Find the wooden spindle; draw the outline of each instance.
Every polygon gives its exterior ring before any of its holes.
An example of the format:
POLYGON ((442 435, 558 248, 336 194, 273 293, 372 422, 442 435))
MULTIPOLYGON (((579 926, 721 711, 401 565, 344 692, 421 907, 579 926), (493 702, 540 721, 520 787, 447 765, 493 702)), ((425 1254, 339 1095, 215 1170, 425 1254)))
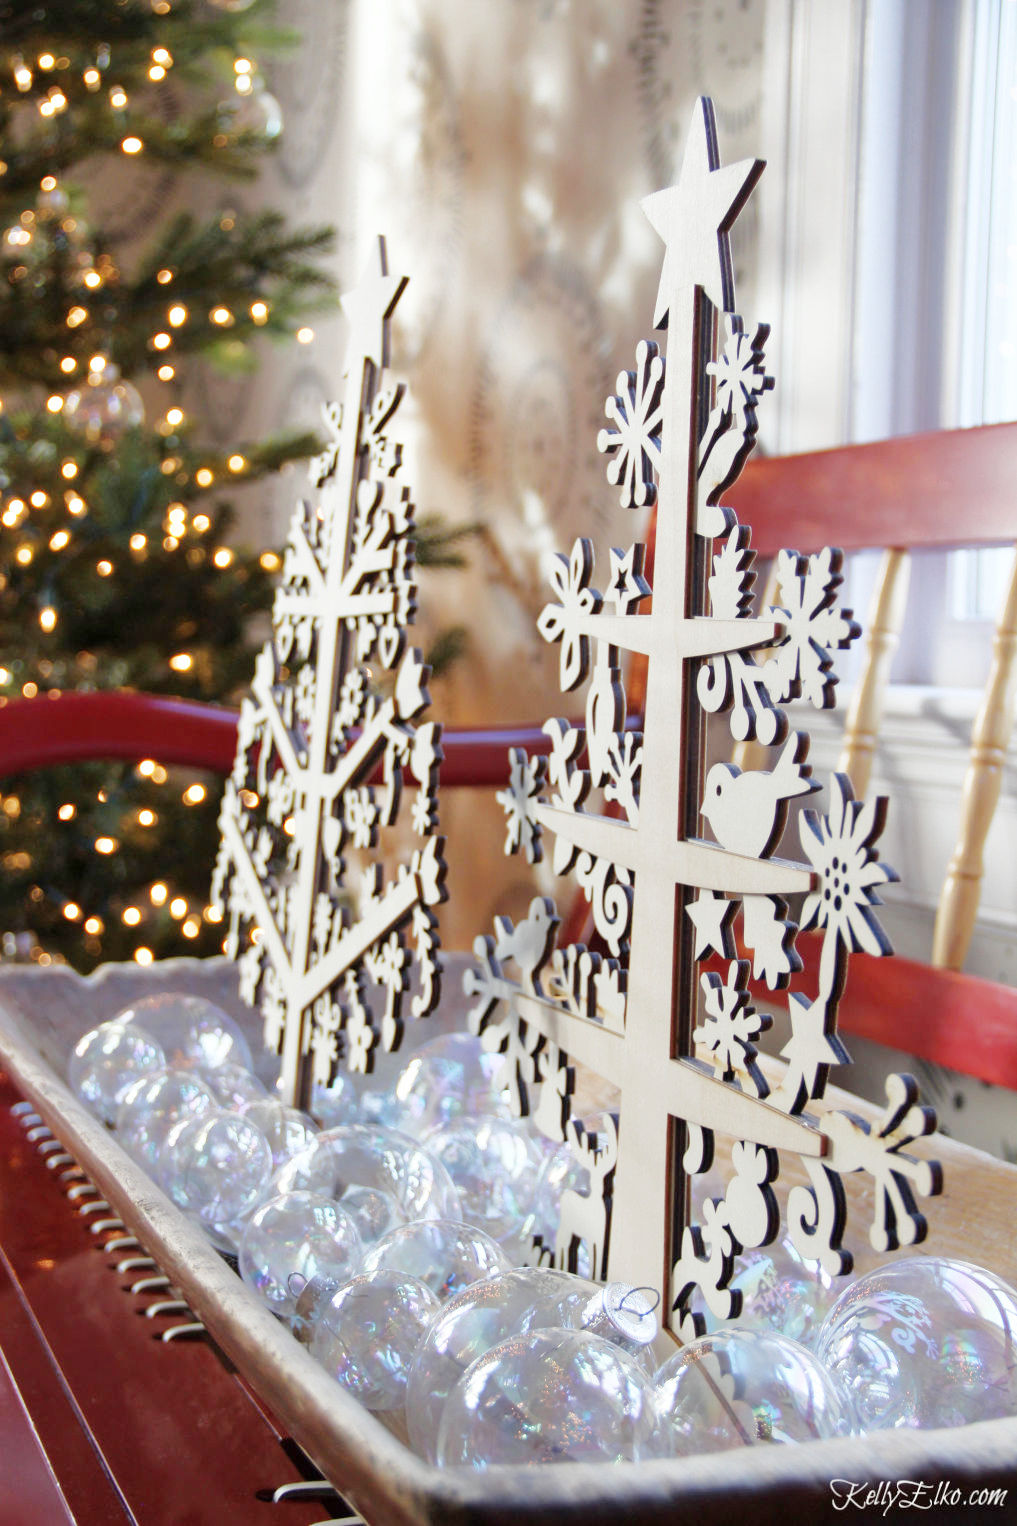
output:
POLYGON ((856 797, 864 797, 868 787, 892 659, 897 646, 905 609, 910 571, 910 553, 904 549, 890 548, 884 551, 867 618, 861 670, 846 717, 842 748, 837 767, 850 778, 856 797))
POLYGON ((1017 555, 1015 551, 1008 588, 994 637, 992 663, 979 712, 973 725, 968 765, 962 794, 960 826, 956 845, 942 889, 933 937, 933 964, 959 971, 966 956, 975 923, 980 896, 984 845, 1000 794, 1006 750, 1014 724, 1017 699, 1017 555))

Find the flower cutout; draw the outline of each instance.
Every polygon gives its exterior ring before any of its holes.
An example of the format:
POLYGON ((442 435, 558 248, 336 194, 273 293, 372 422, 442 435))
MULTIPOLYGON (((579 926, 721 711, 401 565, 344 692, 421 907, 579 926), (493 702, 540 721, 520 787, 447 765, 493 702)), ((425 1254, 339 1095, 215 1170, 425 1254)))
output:
POLYGON ((550 575, 550 582, 561 603, 546 605, 538 618, 537 629, 545 641, 562 643, 560 658, 560 687, 567 692, 573 690, 585 679, 589 670, 589 639, 582 627, 585 618, 598 613, 602 602, 600 593, 590 586, 594 563, 593 545, 586 537, 575 540, 569 560, 559 554, 555 556, 550 575))
POLYGON ((886 806, 885 796, 865 803, 855 801, 848 776, 836 772, 832 777, 830 811, 825 818, 808 809, 802 812, 799 829, 802 848, 820 877, 819 886, 806 897, 799 926, 817 926, 845 950, 880 955, 890 952, 889 944, 871 908, 881 903, 873 887, 897 880, 894 869, 879 863, 873 845, 883 830, 886 806))

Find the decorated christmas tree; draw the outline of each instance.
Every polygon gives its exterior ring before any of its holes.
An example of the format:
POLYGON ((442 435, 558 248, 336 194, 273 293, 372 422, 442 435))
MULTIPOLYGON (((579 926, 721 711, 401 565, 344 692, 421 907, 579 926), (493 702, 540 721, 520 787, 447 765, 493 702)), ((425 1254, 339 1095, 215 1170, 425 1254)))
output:
MULTIPOLYGON (((291 334, 314 303, 329 299, 329 281, 315 261, 331 241, 325 228, 289 230, 279 213, 171 213, 128 248, 105 226, 110 178, 128 169, 138 189, 172 170, 219 178, 254 175, 280 128, 279 111, 257 71, 266 50, 285 43, 260 0, 247 7, 210 0, 62 0, 52 5, 0 4, 0 549, 0 695, 12 699, 58 689, 126 686, 206 700, 228 700, 248 678, 255 649, 249 618, 267 607, 277 554, 230 546, 231 490, 314 450, 314 437, 291 435, 210 449, 184 406, 184 386, 203 365, 253 366, 258 336, 291 334)), ((168 775, 156 756, 137 768, 97 765, 3 781, 0 820, 0 931, 24 936, 43 960, 58 953, 85 969, 101 960, 218 951, 223 933, 206 919, 215 838, 216 784, 193 775, 168 775)))

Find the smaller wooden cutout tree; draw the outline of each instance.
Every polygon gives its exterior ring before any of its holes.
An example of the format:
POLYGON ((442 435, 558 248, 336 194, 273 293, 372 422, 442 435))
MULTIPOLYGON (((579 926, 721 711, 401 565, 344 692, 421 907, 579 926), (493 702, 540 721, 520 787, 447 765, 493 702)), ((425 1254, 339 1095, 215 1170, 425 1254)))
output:
POLYGON ((388 1050, 399 1045, 403 999, 412 969, 418 979, 410 1010, 415 1018, 432 1011, 440 994, 433 907, 444 898, 443 842, 436 834, 439 727, 412 724, 428 704, 426 668, 418 651, 406 648, 405 627, 413 619, 413 507, 400 480, 402 448, 392 430, 404 389, 387 377, 388 323, 407 281, 387 274, 384 243, 379 239, 359 289, 342 302, 350 321, 344 403, 324 409, 331 442, 309 468, 315 499, 297 504, 273 612, 273 633, 257 659, 251 696, 242 702, 235 765, 223 798, 213 897, 228 925, 224 948, 239 963, 241 996, 263 1009, 266 1046, 281 1051, 283 1094, 306 1106, 312 1082, 327 1083, 340 1054, 350 1069, 369 1070, 377 1039, 388 1050), (416 785, 409 817, 419 844, 387 884, 380 863, 368 863, 355 915, 343 852, 376 850, 381 829, 396 824, 406 778, 416 785))
POLYGON ((749 335, 735 311, 728 233, 764 166, 756 160, 720 167, 712 107, 703 99, 694 114, 678 184, 643 203, 666 248, 654 322, 667 330, 667 359, 650 340, 637 345, 635 371, 621 374, 598 441, 623 507, 657 506, 652 608, 641 544, 610 550, 605 592, 594 587, 594 547, 582 538, 556 564, 538 630, 559 648, 562 691, 587 684, 585 727, 550 719, 548 763, 515 754, 506 792, 507 848, 535 861, 550 830, 555 872, 572 875, 587 895, 603 955, 576 944, 556 949, 554 902, 538 896, 518 927, 503 918, 474 945, 478 963, 466 976, 472 1029, 502 1055, 517 1108, 551 1120, 599 1185, 599 1205, 565 1201, 558 1244, 534 1249, 574 1268, 578 1241, 585 1240, 598 1273, 657 1287, 674 1328, 689 1336, 701 1326, 690 1305, 696 1289, 719 1318, 737 1315, 740 1295, 729 1287, 736 1253, 772 1242, 780 1226, 774 1189, 781 1150, 801 1157, 810 1183, 788 1195, 788 1231, 801 1253, 836 1273, 848 1270, 842 1173, 865 1169, 876 1185, 872 1243, 882 1250, 925 1237, 914 1195, 940 1190, 939 1166, 905 1155, 903 1147, 936 1126, 909 1076, 888 1079, 886 1113, 873 1129, 845 1112, 811 1116, 805 1108, 823 1095, 829 1066, 847 1060, 835 1024, 849 953, 889 951, 874 915, 875 887, 895 877, 876 857, 886 802, 855 803, 846 777, 834 775, 827 815, 805 809, 798 832, 808 864, 775 857, 792 801, 813 791, 804 733, 789 733, 782 703, 802 696, 820 707, 832 703, 832 650, 847 645, 859 629, 837 603, 840 555, 781 554, 778 605, 753 616, 750 533, 720 501, 755 443, 757 404, 771 384, 764 365, 765 326, 749 335), (749 964, 756 979, 787 995, 791 1031, 783 1080, 772 1092, 756 1062, 756 1042, 769 1020, 751 1006, 749 964), (580 1062, 620 1087, 620 1117, 594 1142, 571 1117, 572 1062, 580 1062), (732 737, 776 744, 773 767, 754 771, 704 763, 705 715, 728 712, 732 737), (801 966, 787 897, 804 896, 799 922, 822 932, 818 995, 812 1001, 788 987, 801 966), (726 1193, 703 1204, 701 1224, 691 1218, 689 1178, 710 1168, 716 1131, 734 1138, 726 1193), (627 729, 620 652, 641 653, 649 662, 643 732, 627 729), (593 808, 592 791, 600 790, 609 812, 593 808), (604 1254, 598 1227, 611 1223, 604 1254))

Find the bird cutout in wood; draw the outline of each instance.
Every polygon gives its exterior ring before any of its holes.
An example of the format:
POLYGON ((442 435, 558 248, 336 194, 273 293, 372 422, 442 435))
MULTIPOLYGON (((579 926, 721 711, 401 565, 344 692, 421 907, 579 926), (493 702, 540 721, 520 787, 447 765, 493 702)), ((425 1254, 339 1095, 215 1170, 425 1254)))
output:
POLYGON ((554 1246, 535 1241, 532 1259, 579 1265, 579 1250, 607 1276, 658 1289, 673 1331, 683 1339, 701 1328, 700 1300, 720 1318, 738 1314, 740 1294, 730 1285, 735 1254, 773 1241, 780 1223, 775 1186, 785 1152, 803 1162, 807 1179, 787 1200, 787 1229, 801 1256, 845 1270, 843 1171, 865 1171, 873 1183, 873 1244, 914 1244, 925 1232, 915 1198, 939 1190, 939 1169, 905 1152, 933 1126, 909 1078, 890 1078, 886 1116, 874 1127, 821 1105, 829 1067, 848 1058, 835 1029, 850 953, 889 951, 875 916, 878 888, 896 876, 877 859, 884 803, 854 801, 846 777, 833 776, 825 815, 804 800, 813 793, 805 733, 790 734, 782 702, 795 696, 825 707, 833 700, 832 654, 859 629, 838 603, 840 555, 784 553, 775 606, 754 614, 751 536, 721 497, 755 442, 759 401, 771 385, 765 369, 766 326, 747 329, 735 312, 728 232, 763 166, 753 160, 721 168, 711 104, 702 99, 694 114, 677 185, 643 204, 666 245, 654 323, 666 329, 667 353, 642 341, 633 373, 623 372, 598 443, 609 459, 607 479, 631 508, 656 503, 655 563, 650 607, 642 543, 610 550, 606 597, 595 587, 595 547, 582 538, 551 569, 552 599, 537 620, 542 637, 559 646, 561 690, 585 692, 585 724, 551 718, 547 766, 514 759, 512 787, 502 795, 509 821, 507 848, 538 861, 543 837, 552 836, 551 868, 580 885, 589 900, 597 947, 554 946, 554 904, 540 895, 517 927, 499 917, 495 937, 478 936, 464 988, 473 999, 469 1026, 500 1059, 515 1106, 576 1152, 572 1068, 582 1065, 615 1085, 621 1098, 601 1187, 566 1203, 554 1246), (790 1020, 783 1079, 771 1089, 755 1052, 770 1019, 756 1010, 740 952, 790 1020), (755 737, 780 747, 771 769, 743 771, 705 760, 706 717, 723 715, 732 738, 755 737), (648 660, 642 730, 629 727, 619 666, 624 651, 648 660), (818 993, 808 997, 794 986, 801 966, 791 905, 820 938, 818 993), (711 1166, 718 1132, 733 1141, 724 1192, 692 1208, 691 1180, 711 1166), (805 859, 776 856, 796 831, 805 859), (805 806, 789 828, 789 805, 798 798, 805 806))
POLYGON ((400 477, 403 451, 393 430, 404 389, 388 377, 388 324, 407 279, 388 275, 383 241, 378 239, 359 288, 342 302, 350 322, 344 402, 324 409, 330 444, 309 466, 314 497, 294 510, 270 636, 256 662, 251 694, 241 706, 235 764, 223 798, 212 898, 226 926, 225 951, 240 962, 242 997, 263 1010, 266 1043, 281 1052, 284 1099, 306 1107, 313 1082, 326 1083, 340 1059, 351 1069, 370 1070, 376 1045, 397 1048, 411 975, 416 979, 409 1012, 421 1018, 434 1008, 440 991, 434 906, 445 898, 442 839, 436 834, 439 727, 415 723, 427 705, 427 670, 419 652, 406 646, 406 628, 413 616, 413 506, 400 477), (409 811, 413 846, 387 883, 373 855, 385 829, 397 823, 406 785, 415 786, 409 811), (362 867, 359 906, 355 907, 354 854, 362 867))
POLYGON ((725 848, 759 857, 768 854, 783 833, 789 800, 820 787, 809 776, 810 770, 797 760, 807 747, 807 737, 796 731, 787 742, 774 769, 743 772, 733 764, 715 763, 708 773, 700 813, 708 822, 718 842, 725 848))

